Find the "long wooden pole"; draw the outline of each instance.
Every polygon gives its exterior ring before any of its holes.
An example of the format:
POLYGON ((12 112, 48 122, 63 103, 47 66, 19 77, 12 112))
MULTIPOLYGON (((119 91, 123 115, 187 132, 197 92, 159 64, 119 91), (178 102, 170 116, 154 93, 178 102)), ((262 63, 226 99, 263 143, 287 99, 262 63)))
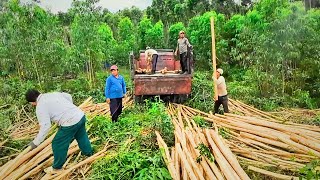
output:
MULTIPOLYGON (((213 70, 213 77, 216 78, 216 55, 215 40, 214 24, 214 17, 211 17, 211 29, 212 45, 212 54, 213 70)), ((215 101, 218 100, 217 87, 216 83, 214 81, 214 99, 215 101)))

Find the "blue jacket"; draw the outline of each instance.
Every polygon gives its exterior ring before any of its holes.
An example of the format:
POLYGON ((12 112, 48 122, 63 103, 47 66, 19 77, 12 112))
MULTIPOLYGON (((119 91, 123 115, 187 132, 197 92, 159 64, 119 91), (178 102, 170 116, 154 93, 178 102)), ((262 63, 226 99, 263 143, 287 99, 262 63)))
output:
POLYGON ((105 94, 106 98, 114 99, 115 98, 122 98, 123 96, 126 92, 126 85, 123 77, 120 74, 117 79, 115 76, 111 75, 106 79, 105 94))

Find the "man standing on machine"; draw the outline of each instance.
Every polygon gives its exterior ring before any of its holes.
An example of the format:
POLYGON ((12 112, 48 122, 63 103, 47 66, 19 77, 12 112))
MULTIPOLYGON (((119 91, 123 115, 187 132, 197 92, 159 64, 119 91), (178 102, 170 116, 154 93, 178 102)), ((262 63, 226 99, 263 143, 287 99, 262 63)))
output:
POLYGON ((192 46, 191 45, 189 42, 189 40, 185 37, 185 33, 184 31, 180 31, 179 34, 179 38, 177 42, 177 47, 175 53, 176 57, 178 55, 178 51, 179 53, 181 69, 181 74, 187 74, 191 72, 188 72, 189 67, 188 66, 187 57, 188 47, 192 46))

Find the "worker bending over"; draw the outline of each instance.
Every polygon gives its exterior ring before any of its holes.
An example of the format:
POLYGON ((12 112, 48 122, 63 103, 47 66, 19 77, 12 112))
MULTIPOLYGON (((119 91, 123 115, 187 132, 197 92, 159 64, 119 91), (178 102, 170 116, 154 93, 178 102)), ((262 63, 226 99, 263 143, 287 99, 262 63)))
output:
POLYGON ((223 72, 223 71, 220 67, 218 70, 217 68, 216 74, 217 76, 213 78, 217 86, 217 91, 218 97, 215 101, 214 109, 215 113, 218 113, 219 108, 222 103, 223 107, 225 113, 229 113, 228 104, 227 90, 226 85, 225 78, 222 76, 223 72))
POLYGON ((86 118, 83 111, 80 108, 73 104, 72 96, 67 93, 61 93, 57 92, 41 94, 39 91, 33 89, 27 91, 26 96, 26 100, 34 106, 36 107, 36 112, 37 118, 39 122, 40 128, 39 132, 33 141, 28 145, 31 146, 31 150, 39 146, 41 142, 45 139, 50 130, 51 125, 51 121, 56 123, 59 127, 57 132, 52 142, 52 148, 53 152, 54 160, 52 167, 48 171, 52 173, 61 170, 63 166, 66 161, 67 154, 69 146, 74 139, 76 140, 80 149, 84 155, 88 156, 92 155, 93 151, 85 127, 86 118))
POLYGON ((149 48, 151 47, 146 47, 145 55, 145 59, 147 63, 147 71, 150 75, 150 72, 151 74, 155 74, 157 61, 158 61, 158 52, 156 50, 149 48), (150 69, 151 64, 152 66, 150 69), (150 71, 151 68, 151 72, 150 71))

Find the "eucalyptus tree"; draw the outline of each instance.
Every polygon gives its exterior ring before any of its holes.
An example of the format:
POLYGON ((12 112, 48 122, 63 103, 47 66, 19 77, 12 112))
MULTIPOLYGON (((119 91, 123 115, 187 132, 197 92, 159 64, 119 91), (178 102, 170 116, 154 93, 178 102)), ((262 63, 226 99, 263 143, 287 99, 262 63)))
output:
POLYGON ((153 48, 162 49, 160 48, 165 48, 164 45, 164 26, 162 22, 163 21, 159 21, 151 28, 147 30, 145 38, 146 40, 147 45, 153 48))
POLYGON ((114 56, 115 62, 119 65, 128 65, 128 62, 129 52, 134 50, 139 47, 136 42, 136 37, 135 39, 136 33, 135 35, 136 30, 132 22, 128 17, 125 17, 121 19, 118 25, 118 35, 116 39, 117 39, 117 45, 113 48, 115 48, 114 52, 114 56))
POLYGON ((211 41, 211 37, 210 18, 214 16, 215 22, 215 30, 216 44, 218 63, 225 63, 224 58, 227 44, 221 35, 222 29, 225 22, 225 16, 222 14, 218 14, 213 11, 202 14, 201 16, 196 16, 190 19, 189 25, 187 29, 187 35, 189 38, 190 43, 194 46, 197 63, 201 68, 207 69, 211 69, 212 65, 212 60, 211 49, 212 45, 211 41))
POLYGON ((1 59, 3 68, 5 68, 9 71, 15 71, 21 79, 36 79, 40 86, 53 77, 61 75, 62 69, 62 65, 65 59, 65 51, 61 28, 58 24, 57 18, 53 15, 45 11, 38 6, 34 5, 28 5, 26 6, 20 5, 20 1, 15 0, 10 1, 4 13, 2 14, 6 20, 2 26, 1 35, 1 59))
POLYGON ((138 28, 138 35, 137 33, 138 37, 139 47, 141 49, 145 49, 148 44, 146 41, 147 31, 152 28, 152 23, 150 19, 146 16, 145 15, 139 23, 138 28))
POLYGON ((69 59, 67 65, 69 69, 75 72, 79 73, 84 70, 87 72, 87 78, 89 83, 89 87, 94 87, 96 78, 95 72, 102 68, 102 63, 105 59, 105 52, 106 44, 105 37, 101 36, 101 33, 99 33, 100 24, 100 8, 97 8, 95 4, 99 1, 97 0, 87 0, 85 1, 74 1, 70 10, 74 15, 74 19, 71 25, 71 39, 72 45, 69 50, 69 59))

